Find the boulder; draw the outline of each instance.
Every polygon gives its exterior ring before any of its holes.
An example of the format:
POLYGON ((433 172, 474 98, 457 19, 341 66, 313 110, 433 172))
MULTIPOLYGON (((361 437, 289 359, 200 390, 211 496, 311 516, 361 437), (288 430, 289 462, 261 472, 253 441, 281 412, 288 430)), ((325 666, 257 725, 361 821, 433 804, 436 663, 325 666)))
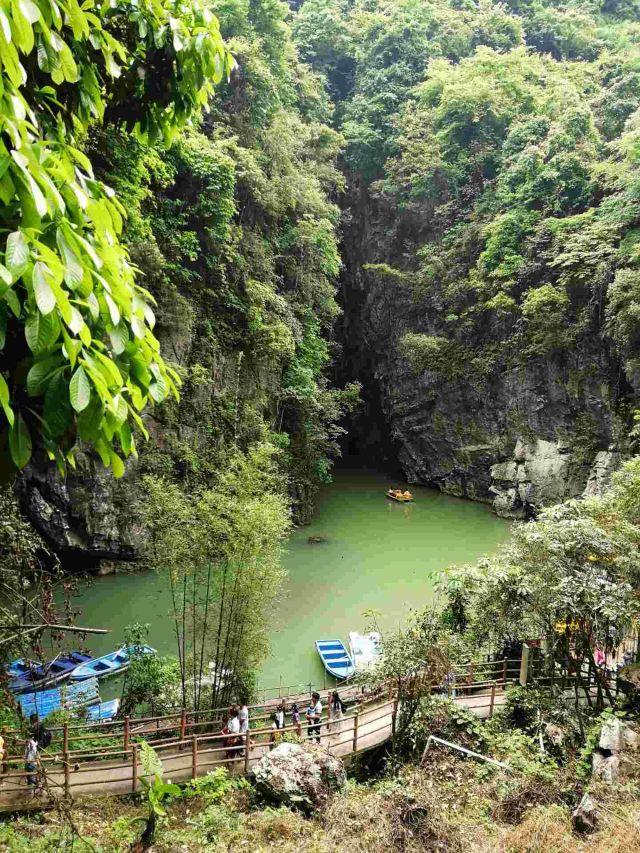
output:
POLYGON ((620 763, 620 758, 616 755, 606 755, 601 752, 595 751, 592 757, 592 773, 593 777, 598 778, 606 782, 615 782, 619 775, 620 763))
POLYGON ((332 791, 336 791, 342 788, 347 780, 342 761, 316 745, 304 746, 284 742, 264 756, 252 772, 253 781, 258 791, 267 799, 275 803, 299 809, 307 813, 324 808, 332 791))
POLYGON ((607 751, 611 753, 619 752, 623 746, 623 722, 617 717, 612 716, 606 720, 602 727, 598 746, 600 750, 607 751))
POLYGON ((594 832, 597 826, 597 814, 594 801, 588 794, 585 794, 577 808, 572 812, 572 821, 575 831, 580 833, 587 834, 594 832))

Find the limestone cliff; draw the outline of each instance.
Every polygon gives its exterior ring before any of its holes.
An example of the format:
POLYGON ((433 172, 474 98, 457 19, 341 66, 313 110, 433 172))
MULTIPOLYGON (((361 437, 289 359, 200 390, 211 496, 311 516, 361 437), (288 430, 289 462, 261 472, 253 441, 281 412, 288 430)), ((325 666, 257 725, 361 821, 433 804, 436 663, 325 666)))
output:
POLYGON ((450 326, 437 296, 417 296, 400 272, 415 269, 417 248, 425 237, 421 224, 429 219, 418 208, 408 214, 382 206, 363 189, 353 187, 345 213, 344 253, 345 267, 342 283, 342 304, 344 309, 345 377, 363 380, 366 409, 352 427, 351 447, 363 455, 389 441, 388 461, 398 462, 409 483, 434 484, 447 493, 492 503, 497 513, 510 517, 529 517, 541 506, 600 489, 626 450, 625 428, 617 414, 629 387, 622 368, 601 337, 581 341, 577 348, 543 357, 520 359, 496 324, 483 330, 485 340, 494 336, 491 363, 481 371, 470 359, 445 370, 414 369, 399 346, 407 331, 447 337, 450 326))

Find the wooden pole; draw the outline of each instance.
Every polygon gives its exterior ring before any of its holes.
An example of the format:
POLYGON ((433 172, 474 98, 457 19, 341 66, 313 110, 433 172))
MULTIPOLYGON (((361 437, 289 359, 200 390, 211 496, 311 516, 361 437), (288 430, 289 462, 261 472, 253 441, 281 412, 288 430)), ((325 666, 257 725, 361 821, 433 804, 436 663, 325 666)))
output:
POLYGON ((129 750, 130 744, 130 716, 126 716, 124 722, 124 736, 123 734, 124 740, 123 746, 125 752, 129 750))
POLYGON ((131 748, 132 772, 132 792, 135 792, 137 788, 138 774, 137 744, 134 743, 131 748))
POLYGON ((197 777, 198 763, 198 749, 197 745, 198 739, 196 735, 194 735, 192 741, 192 760, 191 777, 194 781, 197 777))
POLYGON ((279 679, 279 683, 278 694, 279 698, 282 698, 282 674, 280 674, 279 679))
POLYGON ((493 715, 494 711, 495 700, 496 686, 496 682, 493 680, 491 689, 490 708, 489 713, 490 719, 493 715))
POLYGON ((395 737, 396 733, 397 714, 398 706, 398 699, 394 700, 392 716, 392 737, 395 737))
POLYGON ((507 670, 507 658, 504 658, 503 663, 503 667, 502 680, 503 686, 506 682, 507 670))
POLYGON ((357 751, 358 732, 359 720, 359 712, 357 709, 354 716, 354 722, 353 743, 353 747, 352 751, 355 752, 357 751))
POLYGON ((187 717, 186 710, 182 708, 181 717, 180 730, 180 734, 181 740, 185 740, 186 736, 187 722, 187 717))
POLYGON ((474 675, 474 666, 473 661, 470 665, 469 670, 467 682, 469 685, 472 684, 474 675))
POLYGON ((63 752, 66 754, 68 751, 68 723, 65 722, 63 725, 63 752))
POLYGON ((519 682, 521 686, 526 686, 528 678, 529 659, 530 649, 526 643, 523 643, 521 656, 520 669, 519 682))
POLYGON ((68 799, 70 795, 70 764, 69 755, 68 751, 65 751, 63 756, 64 766, 64 785, 65 797, 68 799))
POLYGON ((245 735, 245 745, 244 768, 245 776, 249 771, 250 747, 250 733, 248 729, 245 735))

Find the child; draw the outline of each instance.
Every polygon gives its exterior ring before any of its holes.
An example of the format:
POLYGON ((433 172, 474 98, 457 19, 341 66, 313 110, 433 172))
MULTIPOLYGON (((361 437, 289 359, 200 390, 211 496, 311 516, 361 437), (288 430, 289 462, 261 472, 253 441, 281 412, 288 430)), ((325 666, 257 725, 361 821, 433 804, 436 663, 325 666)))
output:
POLYGON ((36 787, 37 783, 36 772, 36 765, 38 753, 38 745, 32 736, 26 739, 24 756, 25 764, 25 770, 27 773, 26 781, 27 785, 36 787))
POLYGON ((301 737, 301 727, 300 712, 297 704, 293 702, 291 710, 291 722, 294 729, 297 735, 301 737))

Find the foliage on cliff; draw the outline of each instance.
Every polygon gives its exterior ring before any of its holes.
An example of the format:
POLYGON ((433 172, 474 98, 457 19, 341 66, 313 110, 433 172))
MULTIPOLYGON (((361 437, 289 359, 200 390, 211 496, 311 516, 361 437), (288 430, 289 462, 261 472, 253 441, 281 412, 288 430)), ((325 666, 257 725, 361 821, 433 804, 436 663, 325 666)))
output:
MULTIPOLYGON (((390 305, 396 295, 415 306, 406 310, 407 335, 399 340, 398 352, 414 371, 489 387, 491 376, 549 357, 561 364, 576 349, 590 354, 583 371, 603 369, 613 376, 622 364, 625 378, 614 386, 605 403, 627 427, 634 407, 640 340, 637 333, 638 293, 638 129, 640 101, 639 4, 601 0, 508 0, 382 0, 345 4, 323 0, 306 0, 293 21, 302 54, 325 78, 336 105, 336 120, 346 139, 345 158, 352 182, 367 186, 366 198, 380 210, 392 256, 376 256, 376 246, 366 247, 371 260, 397 264, 405 275, 385 276, 390 305)), ((385 275, 374 263, 366 274, 370 277, 385 275)))
POLYGON ((132 258, 144 273, 144 283, 157 301, 158 334, 168 358, 176 362, 183 379, 182 399, 155 412, 161 438, 146 448, 141 459, 142 471, 178 478, 190 488, 213 477, 234 447, 244 449, 257 442, 269 441, 282 450, 283 474, 289 477, 298 517, 308 516, 317 484, 326 481, 340 430, 336 425, 344 409, 356 401, 357 387, 341 392, 329 388, 325 375, 334 351, 329 339, 338 308, 334 298, 335 279, 340 269, 336 232, 340 212, 331 198, 343 183, 335 164, 342 140, 327 124, 332 110, 315 75, 299 61, 286 21, 287 9, 282 3, 248 5, 233 1, 214 4, 225 38, 239 65, 230 82, 221 86, 207 119, 180 138, 168 151, 144 148, 133 136, 116 130, 94 135, 89 141, 104 172, 123 199, 129 215, 125 235, 132 258))

